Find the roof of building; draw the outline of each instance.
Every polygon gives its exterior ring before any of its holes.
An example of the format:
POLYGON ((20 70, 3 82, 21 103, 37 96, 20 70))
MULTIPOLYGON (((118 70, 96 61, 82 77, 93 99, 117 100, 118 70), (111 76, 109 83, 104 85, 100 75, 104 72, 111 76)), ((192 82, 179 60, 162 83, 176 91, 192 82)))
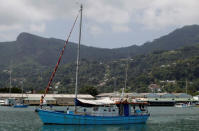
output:
POLYGON ((192 96, 188 94, 184 93, 175 93, 175 96, 185 98, 191 98, 192 96))
MULTIPOLYGON (((132 96, 137 97, 141 97, 145 98, 143 97, 150 98, 157 98, 161 97, 166 98, 192 98, 192 96, 188 94, 184 93, 138 93, 132 92, 134 93, 124 93, 124 96, 128 96, 127 95, 130 97, 134 97, 132 96)), ((97 97, 120 97, 121 95, 121 93, 104 93, 97 95, 97 97)))
MULTIPOLYGON (((46 97, 59 98, 75 98, 75 94, 46 94, 46 97)), ((15 98, 20 97, 22 97, 22 94, 18 93, 10 93, 12 94, 6 93, 0 93, 0 98, 3 97, 17 97, 15 98)), ((95 98, 91 95, 87 94, 78 94, 78 96, 77 94, 78 98, 91 99, 95 98)), ((29 97, 27 98, 34 97, 39 97, 39 98, 44 94, 23 94, 23 97, 29 97)))
POLYGON ((176 96, 176 95, 168 93, 166 94, 161 95, 162 98, 175 98, 176 96))
MULTIPOLYGON (((99 97, 119 97, 123 94, 119 92, 115 92, 113 93, 102 93, 96 96, 99 97)), ((131 93, 124 93, 124 96, 134 97, 133 96, 135 97, 142 96, 144 97, 145 93, 139 93, 133 92, 131 93)))
MULTIPOLYGON (((40 98, 41 97, 29 97, 24 99, 25 100, 38 100, 39 102, 40 98)), ((51 97, 45 97, 45 100, 49 101, 50 100, 57 100, 51 97)))
POLYGON ((146 94, 146 97, 149 98, 159 98, 161 96, 159 94, 155 93, 149 93, 151 94, 146 94))

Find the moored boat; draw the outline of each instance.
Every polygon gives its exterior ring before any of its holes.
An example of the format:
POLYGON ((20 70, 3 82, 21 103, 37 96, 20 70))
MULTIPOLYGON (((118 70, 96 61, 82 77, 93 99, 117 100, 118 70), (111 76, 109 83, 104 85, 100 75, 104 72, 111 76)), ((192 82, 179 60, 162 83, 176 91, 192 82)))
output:
POLYGON ((195 107, 196 105, 192 103, 188 102, 189 103, 177 103, 176 102, 175 107, 195 107))
POLYGON ((20 100, 16 100, 15 105, 14 103, 13 108, 26 108, 30 105, 26 104, 24 104, 23 90, 23 81, 21 81, 22 85, 21 88, 22 86, 22 99, 20 100))
POLYGON ((4 99, 0 99, 0 106, 6 105, 5 104, 5 100, 4 99))
POLYGON ((26 104, 16 104, 12 107, 15 108, 27 108, 29 106, 26 104))
POLYGON ((77 99, 76 102, 77 108, 76 112, 73 108, 73 110, 69 110, 63 111, 46 110, 42 109, 37 109, 39 115, 41 119, 44 124, 87 124, 85 125, 92 124, 97 124, 95 125, 102 124, 130 124, 141 123, 145 123, 150 115, 146 107, 148 103, 135 103, 131 102, 131 103, 123 101, 119 102, 115 102, 107 99, 105 100, 89 100, 77 99))

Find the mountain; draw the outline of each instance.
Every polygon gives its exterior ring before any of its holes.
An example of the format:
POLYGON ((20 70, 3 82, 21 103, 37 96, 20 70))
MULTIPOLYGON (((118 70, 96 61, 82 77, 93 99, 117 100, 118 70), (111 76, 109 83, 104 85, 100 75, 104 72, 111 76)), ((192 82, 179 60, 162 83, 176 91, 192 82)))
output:
POLYGON ((189 26, 184 26, 183 28, 177 29, 174 31, 165 36, 159 37, 161 38, 156 39, 152 42, 145 43, 142 47, 142 51, 149 52, 152 50, 172 50, 180 48, 178 47, 191 46, 197 44, 199 44, 199 25, 193 25, 189 26))
POLYGON ((154 40, 151 42, 144 43, 143 45, 139 46, 133 46, 117 49, 120 51, 124 52, 129 50, 130 52, 131 50, 131 57, 132 55, 145 54, 150 53, 150 52, 158 50, 174 50, 182 47, 195 45, 198 44, 199 44, 199 25, 188 25, 190 26, 185 26, 181 28, 175 30, 167 35, 166 35, 154 40))
MULTIPOLYGON (((0 60, 0 65, 7 65, 12 63, 17 64, 26 62, 31 63, 29 62, 40 64, 38 65, 47 66, 55 65, 58 59, 61 50, 62 50, 65 41, 53 38, 45 38, 34 35, 27 33, 22 33, 18 36, 16 41, 8 42, 1 42, 0 45, 0 56, 1 62, 0 60)), ((86 47, 88 46, 81 45, 81 58, 85 58, 91 60, 95 60, 102 59, 103 61, 105 55, 110 56, 111 56, 112 51, 109 49, 103 49, 91 47, 86 47)), ((77 44, 70 42, 69 42, 65 51, 64 57, 63 60, 64 63, 68 63, 75 60, 76 56, 77 44)))
MULTIPOLYGON (((31 63, 37 64, 43 66, 54 66, 57 61, 60 52, 64 45, 64 41, 59 39, 51 38, 45 38, 37 36, 32 34, 26 33, 22 33, 17 37, 16 41, 6 42, 0 42, 0 68, 9 65, 14 65, 24 63, 31 63)), ((133 45, 128 47, 111 49, 99 48, 85 46, 81 44, 81 59, 85 59, 91 61, 100 61, 104 62, 128 57, 129 56, 134 56, 138 55, 145 54, 158 50, 172 50, 180 48, 186 46, 190 46, 195 45, 199 43, 199 25, 193 25, 189 26, 186 26, 182 28, 176 30, 170 33, 151 42, 147 42, 140 46, 133 45)), ((69 42, 66 49, 63 59, 63 64, 69 63, 75 61, 76 57, 77 44, 75 43, 69 42)))

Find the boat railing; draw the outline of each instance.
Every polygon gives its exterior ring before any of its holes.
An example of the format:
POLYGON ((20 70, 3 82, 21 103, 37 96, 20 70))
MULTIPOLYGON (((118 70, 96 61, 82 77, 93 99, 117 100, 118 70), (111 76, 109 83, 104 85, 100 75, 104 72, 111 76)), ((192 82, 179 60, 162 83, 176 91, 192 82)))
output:
POLYGON ((131 112, 131 115, 148 115, 150 113, 147 111, 142 112, 144 111, 140 112, 131 112))
POLYGON ((145 115, 149 114, 148 109, 147 108, 135 109, 132 108, 131 111, 131 115, 145 115))
MULTIPOLYGON (((116 111, 114 112, 106 110, 108 111, 106 112, 102 112, 88 111, 82 111, 78 110, 80 111, 75 112, 75 114, 82 115, 98 116, 121 116, 118 114, 120 113, 116 111)), ((131 110, 131 112, 129 112, 129 115, 134 115, 138 116, 143 115, 148 115, 149 114, 148 110, 142 110, 136 109, 138 110, 131 110)))
MULTIPOLYGON (((76 112, 75 114, 79 115, 83 115, 94 116, 105 116, 103 117, 109 116, 113 117, 114 116, 121 116, 117 113, 118 114, 114 113, 101 113, 87 112, 76 112)), ((138 112, 140 113, 135 112, 134 114, 134 112, 129 114, 132 116, 133 115, 137 116, 148 115, 150 114, 147 112, 138 112)))
POLYGON ((113 113, 109 112, 105 113, 95 112, 84 112, 78 111, 80 112, 76 112, 74 113, 78 115, 82 115, 95 116, 118 116, 118 113, 113 113))

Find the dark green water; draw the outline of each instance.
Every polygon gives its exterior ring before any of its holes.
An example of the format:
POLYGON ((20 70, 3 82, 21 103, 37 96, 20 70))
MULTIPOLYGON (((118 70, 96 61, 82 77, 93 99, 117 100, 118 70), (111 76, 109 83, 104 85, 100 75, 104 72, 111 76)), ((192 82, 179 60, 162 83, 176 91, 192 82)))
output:
MULTIPOLYGON (((26 109, 15 109, 11 107, 1 107, 0 105, 0 131, 8 131, 6 130, 14 131, 38 131, 36 130, 43 131, 77 131, 199 131, 199 107, 186 108, 166 107, 152 107, 148 109, 151 113, 150 119, 148 120, 146 124, 138 124, 118 125, 105 125, 107 126, 100 125, 96 126, 96 125, 93 126, 89 125, 85 126, 71 125, 61 126, 63 125, 43 125, 38 116, 34 111, 35 107, 30 107, 26 109)), ((63 110, 63 107, 59 107, 57 108, 62 108, 63 110)))

